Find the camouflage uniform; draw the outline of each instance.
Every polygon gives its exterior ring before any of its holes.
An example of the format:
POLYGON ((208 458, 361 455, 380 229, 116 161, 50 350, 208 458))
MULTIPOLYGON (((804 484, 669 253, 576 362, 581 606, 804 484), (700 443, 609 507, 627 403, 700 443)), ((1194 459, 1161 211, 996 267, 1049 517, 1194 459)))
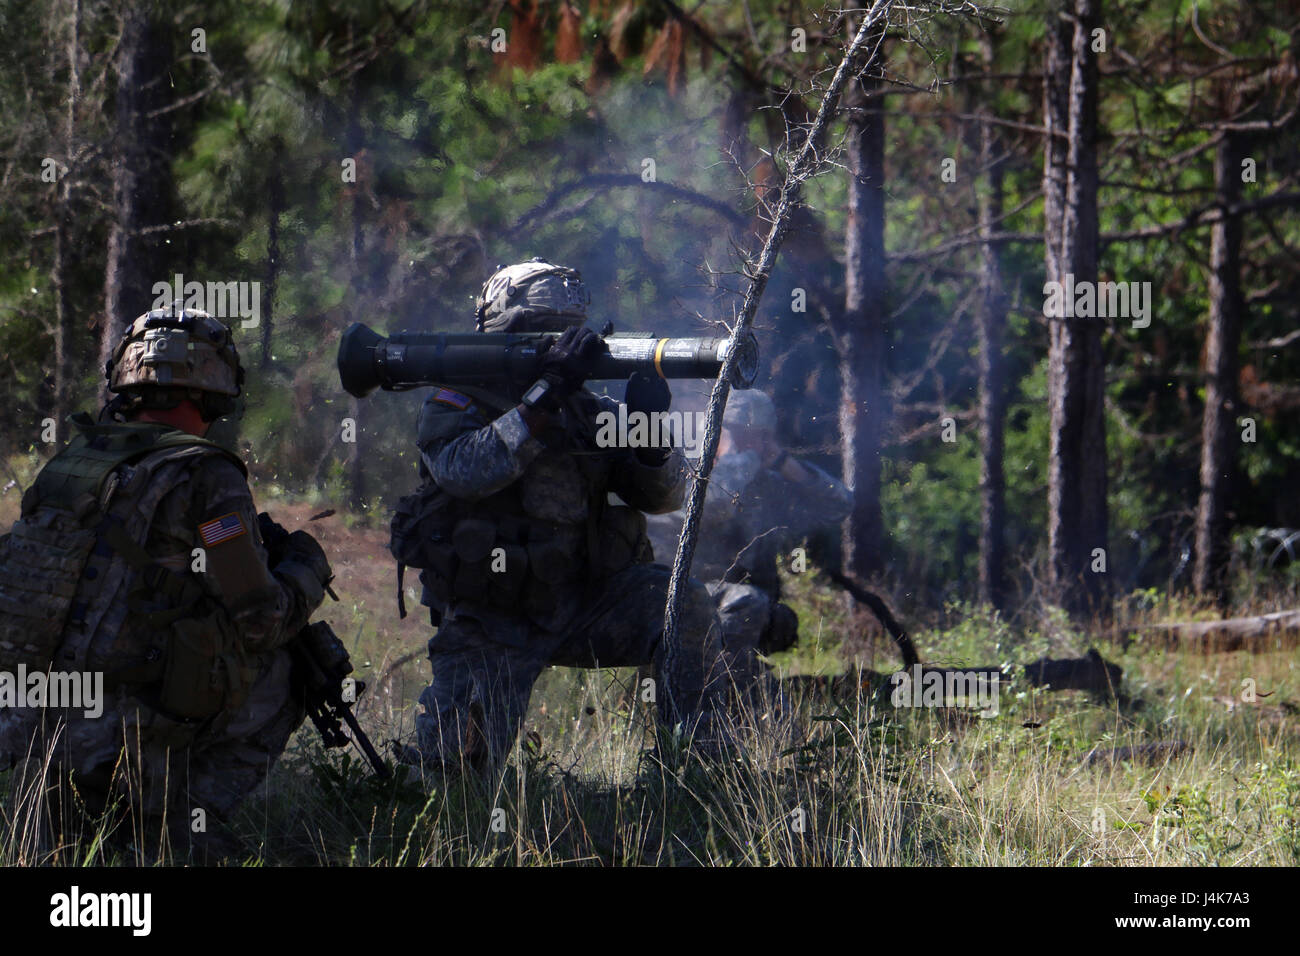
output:
MULTIPOLYGON (((534 682, 545 666, 608 667, 654 664, 658 715, 669 728, 680 725, 705 747, 720 741, 723 731, 718 716, 726 680, 719 627, 706 588, 692 581, 684 597, 678 649, 671 654, 660 639, 670 570, 652 563, 643 514, 680 507, 685 475, 679 451, 657 450, 648 456, 631 449, 598 446, 596 417, 603 411, 617 413, 620 404, 580 387, 588 372, 546 363, 572 344, 599 345, 594 333, 582 328, 590 298, 577 271, 539 259, 502 268, 484 284, 476 312, 479 331, 565 331, 542 362, 542 378, 520 398, 476 390, 436 389, 422 406, 418 429, 422 477, 449 515, 441 530, 414 535, 431 548, 420 577, 436 631, 428 646, 434 680, 419 698, 424 710, 415 720, 422 759, 436 766, 499 766, 520 728, 534 682), (516 402, 546 414, 526 421, 516 402)), ((633 375, 628 384, 628 404, 671 401, 666 385, 633 375)))
POLYGON ((679 657, 669 661, 660 641, 669 570, 651 563, 642 514, 679 507, 684 485, 683 462, 676 450, 663 466, 645 466, 630 449, 601 449, 595 443, 597 412, 617 409, 617 403, 582 390, 564 402, 561 426, 540 438, 533 436, 517 408, 498 413, 507 400, 495 404, 442 388, 426 399, 419 420, 420 473, 457 500, 461 513, 523 532, 492 538, 509 552, 505 559, 528 567, 516 597, 494 600, 490 591, 478 598, 448 593, 446 586, 430 587, 431 573, 426 568, 423 601, 442 622, 428 646, 434 680, 419 698, 425 710, 416 720, 420 752, 435 765, 455 764, 462 755, 475 762, 499 763, 517 735, 535 680, 545 666, 608 667, 654 664, 657 685, 656 701, 662 721, 709 736, 724 683, 719 632, 706 589, 692 581, 684 600, 679 657), (607 504, 612 491, 626 506, 607 504))
MULTIPOLYGON (((717 607, 729 654, 740 654, 764 648, 781 597, 778 563, 812 531, 844 519, 851 507, 851 494, 840 481, 806 460, 797 462, 811 477, 803 482, 793 482, 774 468, 764 466, 755 450, 733 451, 718 458, 709 481, 691 573, 706 582, 717 607)), ((666 560, 675 553, 685 514, 679 512, 650 519, 649 534, 657 557, 666 560)), ((737 426, 728 404, 728 428, 737 426)), ((745 393, 733 393, 732 401, 740 406, 736 399, 745 393)))
MULTIPOLYGON (((93 718, 81 709, 0 710, 0 767, 46 754, 72 778, 93 812, 99 810, 114 793, 127 796, 131 806, 153 816, 166 808, 171 820, 188 821, 192 808, 226 817, 264 777, 304 717, 303 703, 292 688, 287 644, 323 599, 323 578, 301 554, 289 553, 270 571, 243 465, 230 453, 163 424, 132 423, 95 425, 83 416, 78 437, 45 467, 28 495, 10 544, 19 547, 27 530, 50 522, 64 504, 61 489, 85 474, 77 468, 97 454, 102 468, 106 449, 135 442, 145 451, 108 470, 96 513, 105 517, 94 526, 96 545, 80 574, 51 667, 59 671, 101 672, 104 676, 104 711, 93 718), (202 549, 203 565, 195 570, 195 549, 202 549), (200 700, 210 690, 215 704, 200 700)), ((0 604, 17 598, 40 574, 23 579, 9 551, 0 578, 0 604)))

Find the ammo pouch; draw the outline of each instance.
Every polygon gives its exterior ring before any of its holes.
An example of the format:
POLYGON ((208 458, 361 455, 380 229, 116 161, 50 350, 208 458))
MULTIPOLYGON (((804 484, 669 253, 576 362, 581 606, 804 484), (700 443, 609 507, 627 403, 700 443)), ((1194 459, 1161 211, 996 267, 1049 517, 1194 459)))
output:
POLYGON ((74 599, 86 565, 97 540, 94 531, 81 526, 72 515, 51 508, 39 512, 25 513, 14 525, 11 533, 0 536, 0 671, 14 672, 20 667, 43 671, 49 666, 63 640, 68 620, 75 616, 74 599))
POLYGON ((577 559, 583 549, 584 543, 581 528, 570 525, 551 525, 535 522, 530 525, 526 544, 532 576, 546 586, 564 585, 571 582, 579 575, 577 559))
POLYGON ((641 512, 624 505, 604 507, 598 526, 597 535, 599 551, 599 566, 604 574, 616 573, 633 564, 648 563, 652 560, 653 551, 648 538, 646 516, 641 512))
POLYGON ((509 609, 516 605, 527 580, 531 554, 522 543, 525 536, 524 525, 507 516, 493 518, 465 517, 456 524, 451 535, 449 556, 429 570, 433 573, 448 571, 447 577, 451 582, 449 596, 456 599, 469 600, 509 609))
POLYGON ((456 518, 451 514, 452 499, 429 481, 422 485, 417 491, 398 500, 390 525, 390 551, 399 564, 422 569, 428 566, 427 543, 433 538, 449 535, 456 518))
MULTIPOLYGON (((397 562, 397 592, 399 616, 405 618, 404 575, 407 566, 426 570, 437 564, 442 577, 447 571, 443 557, 434 546, 435 542, 448 540, 454 519, 451 508, 452 499, 431 482, 425 482, 413 493, 399 498, 390 525, 390 551, 397 562)), ((426 575, 422 574, 420 579, 428 585, 426 575)))
POLYGON ((420 580, 439 604, 447 604, 459 598, 511 609, 517 603, 527 580, 529 553, 524 546, 525 525, 507 516, 464 516, 463 505, 429 481, 412 494, 399 499, 390 526, 390 550, 398 563, 397 579, 399 615, 405 617, 404 572, 407 566, 422 569, 420 580))
POLYGON ((159 698, 160 708, 174 716, 191 720, 206 720, 224 711, 233 712, 243 704, 257 675, 257 668, 252 660, 243 650, 237 635, 217 612, 202 618, 182 617, 173 623, 164 659, 162 683, 159 698))
POLYGON ((462 516, 453 523, 445 520, 451 498, 438 492, 430 497, 423 490, 401 500, 393 517, 391 549, 398 560, 399 612, 404 615, 403 574, 405 564, 422 568, 420 579, 438 604, 445 605, 461 599, 487 605, 509 613, 523 612, 537 620, 547 618, 555 612, 559 593, 575 584, 588 568, 605 576, 653 559, 644 514, 628 506, 607 506, 590 526, 558 524, 504 514, 462 516), (417 513, 423 502, 430 509, 424 516, 417 513))

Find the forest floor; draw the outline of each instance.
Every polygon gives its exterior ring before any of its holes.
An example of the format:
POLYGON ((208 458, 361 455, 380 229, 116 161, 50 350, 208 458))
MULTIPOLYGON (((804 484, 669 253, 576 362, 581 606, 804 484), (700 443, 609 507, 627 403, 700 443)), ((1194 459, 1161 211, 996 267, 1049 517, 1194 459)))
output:
MULTIPOLYGON (((788 737, 757 729, 764 720, 748 719, 735 733, 746 745, 732 760, 714 761, 676 751, 673 741, 656 738, 650 705, 640 702, 632 671, 547 669, 535 687, 520 747, 502 778, 399 776, 387 782, 372 780, 355 752, 322 750, 311 724, 304 724, 268 781, 221 831, 222 856, 229 864, 605 864, 1294 865, 1300 861, 1300 691, 1296 647, 1273 641, 1255 653, 1206 653, 1121 639, 1142 623, 1186 618, 1189 606, 1150 592, 1122 604, 1117 627, 1093 636, 1048 613, 1006 621, 971 607, 951 606, 912 626, 923 660, 956 666, 1023 665, 1042 656, 1074 656, 1094 647, 1125 670, 1120 699, 1013 684, 1001 691, 995 717, 956 707, 900 708, 860 683, 844 688, 789 682, 798 728, 788 737)), ((407 581, 408 618, 399 622, 386 527, 339 514, 307 524, 319 504, 271 499, 258 502, 287 527, 308 526, 331 555, 340 602, 322 608, 369 686, 356 711, 375 744, 411 739, 417 697, 427 678, 424 644, 430 632, 413 579, 407 581)), ((789 598, 801 616, 801 642, 771 663, 781 675, 837 674, 854 665, 888 672, 899 666, 892 646, 812 569, 787 579, 789 598)), ((21 850, 8 808, 0 829, 0 863, 133 862, 131 848, 120 841, 21 850)), ((1243 614, 1298 604, 1290 587, 1241 607, 1243 614)))

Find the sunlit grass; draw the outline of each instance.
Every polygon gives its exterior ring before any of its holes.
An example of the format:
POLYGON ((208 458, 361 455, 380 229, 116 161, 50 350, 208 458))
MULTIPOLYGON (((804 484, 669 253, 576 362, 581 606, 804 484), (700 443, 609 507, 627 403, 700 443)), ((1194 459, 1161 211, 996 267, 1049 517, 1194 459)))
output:
MULTIPOLYGON (((1294 865, 1300 861, 1300 767, 1296 746, 1298 683, 1294 650, 1210 655, 1122 639, 1154 620, 1185 619, 1196 603, 1151 592, 1120 602, 1116 626, 1099 636, 1050 612, 1022 612, 1009 620, 978 608, 951 604, 911 628, 926 661, 1013 668, 1045 655, 1074 656, 1093 646, 1125 669, 1123 702, 1012 684, 989 720, 958 709, 895 709, 864 685, 831 693, 813 680, 790 686, 799 728, 791 735, 768 732, 758 714, 742 714, 733 733, 740 745, 728 760, 708 759, 659 734, 633 671, 547 669, 538 681, 520 743, 500 777, 399 775, 388 782, 374 780, 357 754, 322 750, 310 725, 303 726, 263 787, 225 824, 214 822, 216 857, 231 865, 1107 865, 1294 865), (1110 750, 1162 744, 1186 749, 1124 759, 1109 759, 1110 750)), ((411 740, 417 696, 428 676, 423 644, 430 632, 417 602, 400 625, 393 611, 393 582, 378 530, 345 555, 354 533, 320 522, 340 575, 341 603, 324 609, 371 687, 358 707, 359 718, 382 751, 388 739, 411 740)), ((0 865, 183 863, 189 858, 147 832, 131 809, 49 833, 47 802, 63 794, 34 762, 34 775, 1 774, 0 865)), ((784 675, 831 675, 856 665, 887 673, 899 660, 887 638, 865 641, 853 612, 814 570, 785 578, 786 597, 800 612, 802 643, 773 662, 784 675)), ((1295 599, 1290 593, 1268 597, 1268 608, 1295 599)))

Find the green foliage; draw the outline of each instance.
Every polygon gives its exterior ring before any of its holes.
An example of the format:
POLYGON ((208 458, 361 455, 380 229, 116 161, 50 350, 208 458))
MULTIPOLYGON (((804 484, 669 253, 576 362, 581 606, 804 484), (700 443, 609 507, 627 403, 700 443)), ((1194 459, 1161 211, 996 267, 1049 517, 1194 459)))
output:
MULTIPOLYGON (((577 60, 558 62, 556 11, 546 11, 528 69, 488 49, 491 29, 523 30, 510 9, 469 3, 221 2, 210 8, 207 55, 191 55, 173 30, 159 41, 177 107, 167 145, 171 180, 157 184, 180 227, 164 229, 170 274, 262 282, 264 327, 237 333, 249 377, 244 421, 228 425, 265 484, 376 516, 416 482, 413 431, 420 395, 380 394, 359 403, 340 393, 333 361, 340 332, 354 320, 380 329, 469 329, 472 297, 496 264, 537 254, 580 266, 594 294, 593 319, 665 334, 716 330, 735 313, 739 252, 763 232, 753 183, 781 165, 789 110, 774 109, 766 87, 808 90, 836 54, 840 35, 811 29, 808 55, 787 55, 792 11, 781 3, 703 4, 694 13, 735 62, 687 34, 670 84, 661 45, 671 24, 661 5, 583 9, 577 60), (655 160, 657 187, 653 188, 640 180, 645 159, 655 160), (358 443, 340 440, 343 419, 357 422, 358 443)), ((919 607, 974 597, 979 495, 975 209, 989 187, 971 117, 985 110, 998 117, 1004 208, 999 264, 1008 306, 1005 349, 1007 546, 1020 597, 1030 599, 1045 549, 1049 418, 1043 288, 1040 68, 1047 9, 1018 3, 990 30, 951 16, 918 17, 914 42, 884 45, 886 73, 903 82, 887 96, 885 370, 884 437, 882 505, 889 577, 919 607), (963 80, 984 68, 983 40, 991 41, 993 83, 963 80), (935 425, 950 415, 958 425, 956 443, 940 441, 935 425), (956 182, 939 180, 940 161, 956 161, 956 182)), ((77 400, 96 401, 99 330, 125 317, 100 315, 112 191, 116 19, 98 6, 83 10, 80 100, 71 143, 64 128, 70 70, 62 51, 64 9, 44 0, 29 13, 0 10, 0 113, 5 202, 0 204, 0 454, 23 453, 50 408, 54 341, 53 228, 62 199, 39 175, 44 157, 70 169, 69 241, 76 258, 67 269, 77 400)), ((1209 230, 1191 227, 1154 238, 1103 242, 1101 278, 1152 284, 1150 326, 1115 321, 1106 337, 1111 572, 1117 594, 1148 587, 1178 589, 1198 485, 1209 230)), ((1200 28, 1247 64, 1290 57, 1294 34, 1284 12, 1216 3, 1122 1, 1108 12, 1111 48, 1126 51, 1104 75, 1100 100, 1103 236, 1161 228, 1205 209, 1214 191, 1210 126, 1218 119, 1217 52, 1183 28, 1196 8, 1200 28), (1135 69, 1130 64, 1186 64, 1188 69, 1135 69)), ((832 470, 839 469, 839 384, 830 332, 844 299, 843 239, 848 221, 842 118, 831 125, 829 165, 812 183, 760 310, 761 386, 780 398, 782 439, 832 470), (794 288, 812 294, 807 313, 789 311, 794 288)), ((1300 525, 1292 488, 1300 471, 1296 349, 1266 344, 1296 324, 1292 250, 1300 241, 1300 220, 1281 208, 1243 218, 1243 274, 1250 300, 1240 357, 1257 441, 1241 445, 1236 520, 1242 527, 1300 525)), ((1295 125, 1251 139, 1259 176, 1242 189, 1253 202, 1296 176, 1295 125)), ((164 3, 155 12, 165 22, 180 8, 164 3)))

